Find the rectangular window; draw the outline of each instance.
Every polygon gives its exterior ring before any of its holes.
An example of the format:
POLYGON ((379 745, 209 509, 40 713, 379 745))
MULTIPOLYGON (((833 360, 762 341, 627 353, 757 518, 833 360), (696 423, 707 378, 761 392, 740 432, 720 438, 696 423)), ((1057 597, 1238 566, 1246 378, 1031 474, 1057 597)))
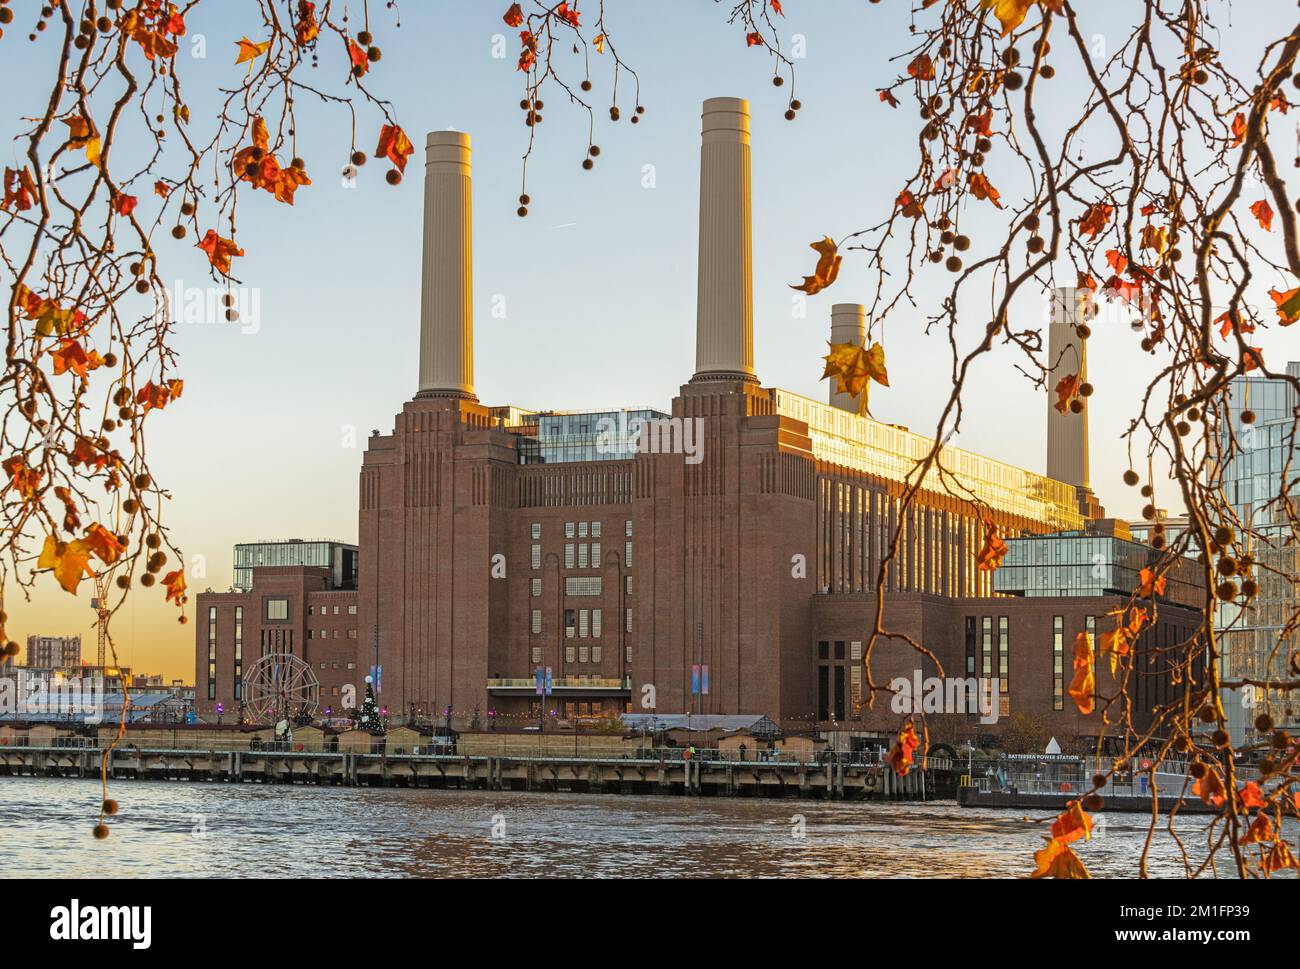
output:
POLYGON ((575 563, 575 546, 571 543, 565 544, 564 563, 564 568, 573 568, 575 563))
POLYGON ((588 546, 585 542, 578 545, 578 556, 577 567, 585 570, 588 566, 588 546))
POLYGON ((579 638, 588 638, 589 630, 589 612, 586 608, 579 611, 579 630, 578 634, 579 638))
POLYGON ((625 631, 630 633, 632 630, 632 609, 628 607, 625 611, 625 631))
POLYGON ((602 655, 602 647, 598 645, 593 645, 590 649, 591 662, 600 664, 602 655))
POLYGON ((542 613, 540 609, 533 609, 531 612, 531 630, 532 634, 540 634, 542 625, 542 613))
POLYGON ((592 538, 597 538, 601 537, 601 522, 597 521, 591 522, 591 531, 590 533, 592 538))
POLYGON ((1064 709, 1065 679, 1064 638, 1063 617, 1056 615, 1053 619, 1053 709, 1059 711, 1064 709))
POLYGON ((217 626, 217 607, 209 607, 208 653, 208 700, 216 700, 216 648, 217 626))
POLYGON ((531 568, 535 570, 540 569, 541 563, 541 548, 540 544, 532 544, 531 549, 530 562, 531 568))
POLYGON ((591 634, 592 638, 601 638, 602 614, 602 609, 593 609, 591 616, 591 634))
POLYGON ((575 533, 575 526, 573 522, 566 522, 565 527, 565 531, 564 533, 566 538, 573 538, 575 533))
POLYGON ((581 663, 588 663, 590 660, 590 653, 589 646, 578 646, 578 661, 581 663))
POLYGON ((541 539, 541 524, 536 522, 531 524, 531 529, 530 533, 533 540, 541 539))
POLYGON ((633 525, 632 520, 626 520, 625 525, 625 537, 631 537, 633 533, 633 525))
POLYGON ((540 578, 532 578, 530 582, 530 595, 533 597, 540 597, 541 593, 541 582, 540 578))
POLYGON ((564 612, 564 618, 565 634, 566 638, 573 638, 575 631, 576 615, 574 610, 567 608, 564 612))
POLYGON ((357 605, 348 605, 348 615, 357 615, 357 605))
POLYGON ((976 618, 968 615, 965 619, 965 639, 966 677, 971 678, 976 677, 976 656, 977 652, 976 639, 976 618))
POLYGON ((633 595, 633 578, 630 574, 625 576, 625 595, 633 595))
POLYGON ((633 543, 630 541, 625 542, 624 562, 624 566, 631 569, 633 562, 633 543))
POLYGON ((632 652, 632 646, 628 644, 625 648, 625 662, 629 665, 633 662, 632 652))
POLYGON ((354 628, 348 630, 348 638, 353 639, 357 639, 357 630, 354 628))
POLYGON ((598 542, 591 545, 590 560, 591 568, 600 568, 601 546, 598 542))
POLYGON ((566 577, 565 582, 565 594, 569 596, 597 596, 601 594, 601 587, 602 579, 598 576, 584 576, 580 577, 566 577))
POLYGON ((1009 691, 1009 654, 1010 650, 1008 617, 1002 616, 998 619, 999 629, 999 686, 1000 694, 1005 697, 1009 691))
POLYGON ((242 663, 243 641, 243 607, 238 605, 235 609, 234 657, 233 692, 234 699, 238 700, 242 699, 242 663))
POLYGON ((982 649, 981 676, 986 680, 992 679, 993 674, 992 647, 992 622, 991 617, 982 617, 982 649))
POLYGON ((565 647, 565 662, 571 664, 576 661, 576 648, 571 645, 565 647))
POLYGON ((540 664, 542 660, 541 655, 542 652, 541 647, 533 646, 531 652, 533 664, 540 664))
POLYGON ((289 617, 288 613, 289 609, 289 600, 286 598, 269 598, 265 600, 265 616, 268 621, 286 621, 289 617))
POLYGON ((588 535, 588 522, 580 522, 578 525, 578 538, 586 538, 588 535))

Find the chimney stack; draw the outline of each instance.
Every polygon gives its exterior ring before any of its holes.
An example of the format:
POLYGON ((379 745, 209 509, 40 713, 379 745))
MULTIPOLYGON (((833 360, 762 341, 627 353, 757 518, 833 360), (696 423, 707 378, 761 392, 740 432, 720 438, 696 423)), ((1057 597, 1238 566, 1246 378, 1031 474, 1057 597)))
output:
POLYGON ((424 202, 419 383, 418 397, 458 397, 476 400, 473 384, 472 229, 470 136, 458 131, 434 131, 427 134, 424 202))
MULTIPOLYGON (((864 304, 840 303, 831 306, 831 342, 837 344, 851 344, 862 346, 865 342, 865 308, 864 304)), ((837 381, 830 381, 829 404, 834 407, 857 414, 858 410, 857 397, 837 391, 837 381)))
POLYGON ((1085 491, 1090 489, 1089 474, 1088 411, 1086 407, 1078 414, 1067 411, 1064 415, 1055 408, 1057 383, 1066 376, 1077 373, 1080 384, 1087 381, 1086 350, 1073 325, 1080 321, 1084 304, 1082 291, 1071 288, 1057 288, 1051 295, 1053 305, 1048 340, 1048 362, 1053 368, 1047 380, 1047 476, 1073 485, 1085 491))
POLYGON ((716 380, 756 381, 753 366, 753 341, 749 118, 748 101, 736 98, 710 98, 703 103, 697 305, 697 363, 693 381, 716 380))

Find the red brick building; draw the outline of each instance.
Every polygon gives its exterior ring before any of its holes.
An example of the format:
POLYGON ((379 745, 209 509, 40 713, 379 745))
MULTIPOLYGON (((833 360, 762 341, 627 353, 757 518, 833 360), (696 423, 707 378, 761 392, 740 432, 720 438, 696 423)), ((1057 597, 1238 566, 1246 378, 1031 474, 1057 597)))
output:
MULTIPOLYGON (((196 666, 200 714, 236 703, 241 609, 244 663, 255 649, 290 649, 310 663, 322 682, 322 708, 349 682, 358 688, 372 664, 382 668, 380 699, 394 717, 521 725, 554 711, 561 717, 612 716, 622 712, 764 714, 789 727, 820 725, 884 732, 897 726, 886 697, 867 710, 860 649, 874 620, 874 583, 893 532, 903 530, 888 576, 886 616, 891 627, 925 644, 953 675, 966 676, 971 621, 980 632, 975 670, 1004 670, 1012 711, 1040 708, 1062 732, 1087 733, 1071 711, 1056 706, 1054 617, 1061 616, 1067 685, 1073 640, 1088 615, 1102 616, 1117 604, 1109 599, 993 598, 991 575, 975 568, 986 516, 1006 536, 1078 529, 1099 510, 1083 477, 1061 482, 945 445, 940 459, 960 488, 930 478, 900 522, 905 476, 931 447, 929 439, 854 414, 851 400, 824 404, 760 384, 752 365, 748 116, 746 102, 722 98, 704 102, 696 371, 672 400, 671 415, 642 412, 639 433, 623 425, 628 413, 555 415, 480 404, 473 391, 469 138, 453 131, 428 135, 419 389, 398 413, 391 432, 370 437, 360 472, 357 591, 332 591, 326 569, 255 569, 250 592, 198 595, 196 666), (549 671, 553 692, 542 702, 535 690, 536 670, 549 671), (1003 633, 988 652, 981 633, 986 618, 1003 633)), ((891 642, 880 644, 872 663, 877 685, 924 665, 891 642)), ((835 306, 836 342, 864 338, 861 306, 835 306)))

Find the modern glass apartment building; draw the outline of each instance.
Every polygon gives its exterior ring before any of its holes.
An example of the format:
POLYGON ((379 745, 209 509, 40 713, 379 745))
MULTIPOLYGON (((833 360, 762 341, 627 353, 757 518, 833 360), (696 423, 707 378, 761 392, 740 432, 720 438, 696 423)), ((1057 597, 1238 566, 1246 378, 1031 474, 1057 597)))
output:
MULTIPOLYGON (((1300 603, 1295 584, 1300 573, 1300 555, 1280 495, 1294 503, 1300 491, 1300 446, 1294 436, 1299 398, 1290 382, 1257 376, 1234 378, 1228 390, 1235 450, 1230 451, 1226 428, 1222 448, 1227 459, 1223 469, 1224 495, 1243 525, 1248 524, 1258 536, 1249 552, 1259 564, 1252 572, 1260 592, 1246 605, 1222 602, 1215 617, 1221 644, 1221 675, 1226 679, 1289 679, 1288 660, 1296 648, 1295 635, 1285 630, 1300 603), (1240 422, 1244 410, 1254 411, 1255 419, 1250 425, 1240 422)), ((1288 704, 1284 695, 1268 696, 1262 691, 1229 691, 1223 697, 1233 738, 1246 736, 1259 710, 1266 709, 1277 724, 1297 725, 1300 716, 1285 717, 1288 704)), ((1287 375, 1300 378, 1300 361, 1287 364, 1287 375)))
POLYGON ((264 566, 308 566, 331 569, 333 587, 339 589, 352 589, 356 587, 358 546, 331 540, 290 539, 286 540, 235 544, 234 549, 234 587, 242 592, 252 589, 252 568, 264 566))
MULTIPOLYGON (((1139 587, 1141 570, 1159 560, 1161 554, 1145 544, 1130 540, 1123 522, 1116 522, 1114 535, 1096 531, 1075 531, 1041 535, 1027 535, 1007 541, 1008 551, 1001 567, 994 572, 994 593, 1043 597, 1130 595, 1139 587)), ((1203 601, 1203 588, 1197 584, 1195 570, 1190 560, 1177 563, 1165 573, 1166 583, 1165 600, 1198 609, 1203 601)))

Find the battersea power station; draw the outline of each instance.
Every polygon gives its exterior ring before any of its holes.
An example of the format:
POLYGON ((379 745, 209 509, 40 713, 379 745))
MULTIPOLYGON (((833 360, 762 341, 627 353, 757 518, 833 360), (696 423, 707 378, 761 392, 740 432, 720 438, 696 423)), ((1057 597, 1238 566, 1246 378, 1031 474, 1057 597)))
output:
MULTIPOLYGON (((292 653, 320 683, 317 717, 338 716, 364 696, 368 676, 391 723, 424 722, 456 729, 561 729, 646 714, 767 718, 783 730, 884 738, 902 722, 888 687, 894 678, 977 677, 993 689, 993 707, 945 713, 955 735, 997 734, 1015 714, 1027 714, 1060 740, 1096 737, 1119 717, 1103 703, 1083 717, 1067 694, 1076 634, 1112 628, 1155 552, 1102 512, 1088 481, 1087 414, 1058 414, 1047 401, 1046 475, 948 446, 908 508, 902 506, 908 475, 933 442, 903 428, 858 416, 854 400, 832 392, 827 404, 763 384, 753 364, 749 113, 744 99, 713 98, 702 105, 695 365, 664 412, 529 410, 476 396, 473 345, 471 140, 464 132, 427 134, 418 383, 388 432, 370 437, 359 472, 358 544, 281 541, 237 546, 235 587, 196 596, 196 697, 202 719, 234 718, 244 706, 247 671, 263 656, 292 653), (885 583, 884 628, 901 636, 876 640, 868 672, 863 658, 877 617, 876 580, 895 529, 902 531, 885 583), (978 570, 987 517, 1010 545, 1001 569, 978 570)), ((1179 689, 1164 648, 1196 636, 1201 619, 1195 586, 1173 568, 1153 622, 1135 648, 1129 691, 1138 728, 1179 689)), ((1062 374, 1086 372, 1071 291, 1057 291, 1048 347, 1062 374)), ((864 307, 839 303, 831 308, 827 336, 839 344, 865 339, 864 307)), ((1113 690, 1112 674, 1098 665, 1098 694, 1113 690)))

